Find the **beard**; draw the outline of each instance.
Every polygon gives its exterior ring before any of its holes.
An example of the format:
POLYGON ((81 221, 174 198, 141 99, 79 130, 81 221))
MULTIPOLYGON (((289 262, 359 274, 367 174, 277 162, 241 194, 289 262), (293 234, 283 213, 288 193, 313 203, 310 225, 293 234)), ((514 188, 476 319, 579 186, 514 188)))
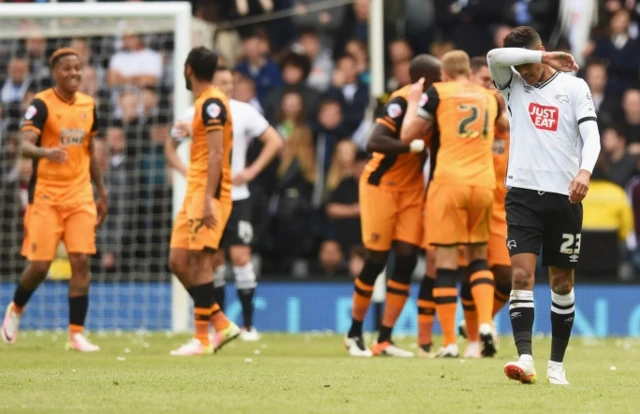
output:
POLYGON ((188 76, 186 74, 185 77, 185 81, 187 90, 192 91, 192 84, 188 76))

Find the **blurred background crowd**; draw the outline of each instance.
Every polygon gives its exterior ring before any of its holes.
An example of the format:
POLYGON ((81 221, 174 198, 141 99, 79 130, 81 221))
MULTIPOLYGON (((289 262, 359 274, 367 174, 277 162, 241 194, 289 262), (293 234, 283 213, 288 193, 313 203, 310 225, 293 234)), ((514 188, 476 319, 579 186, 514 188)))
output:
MULTIPOLYGON (((216 25, 214 45, 224 63, 235 71, 234 98, 254 105, 280 133, 286 144, 278 159, 251 184, 255 235, 255 258, 262 277, 350 277, 358 274, 363 262, 359 220, 358 179, 368 158, 364 150, 372 120, 369 109, 383 105, 387 95, 370 97, 369 28, 370 0, 340 1, 292 0, 193 0, 194 15, 216 25)), ((26 24, 22 39, 0 39, 0 246, 0 277, 15 277, 21 270, 22 215, 27 203, 27 186, 33 164, 17 155, 21 116, 36 92, 52 85, 47 58, 56 47, 69 45, 77 50, 85 64, 81 90, 97 99, 101 131, 96 146, 110 194, 108 220, 99 232, 98 254, 92 265, 94 275, 112 280, 168 280, 167 256, 172 217, 172 175, 163 152, 172 120, 173 71, 172 66, 173 33, 164 33, 65 38, 45 36, 34 23, 26 24)), ((512 26, 528 25, 537 29, 550 49, 572 51, 582 65, 579 75, 588 82, 599 116, 603 154, 593 175, 590 193, 584 203, 585 215, 580 274, 594 280, 637 280, 640 273, 640 256, 636 235, 640 235, 640 116, 640 0, 387 0, 384 7, 385 82, 387 94, 409 83, 408 62, 419 52, 439 56, 457 47, 477 57, 500 45, 512 26)), ((247 154, 248 163, 260 152, 260 141, 254 139, 247 154)))

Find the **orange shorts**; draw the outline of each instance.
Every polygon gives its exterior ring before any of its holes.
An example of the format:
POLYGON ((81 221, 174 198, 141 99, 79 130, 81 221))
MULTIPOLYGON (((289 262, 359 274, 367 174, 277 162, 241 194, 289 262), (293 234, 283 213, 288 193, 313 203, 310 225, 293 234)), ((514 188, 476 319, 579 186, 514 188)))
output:
POLYGON ((52 205, 36 202, 28 206, 25 213, 24 222, 25 234, 21 254, 30 261, 51 261, 56 258, 58 244, 62 240, 68 253, 96 254, 96 234, 97 214, 95 202, 91 201, 69 205, 52 205))
MULTIPOLYGON (((423 226, 424 232, 423 243, 423 247, 427 252, 427 254, 432 251, 435 251, 436 247, 435 245, 430 245, 428 242, 427 230, 428 228, 428 215, 426 209, 426 202, 425 204, 425 209, 423 217, 423 226)), ((464 267, 468 266, 468 261, 466 255, 466 251, 465 246, 458 246, 458 267, 464 267)))
POLYGON ((506 243, 507 233, 506 212, 503 206, 494 206, 491 217, 490 224, 490 233, 488 247, 488 262, 491 267, 498 265, 503 266, 511 266, 510 258, 506 243))
POLYGON ((432 182, 429 187, 427 198, 427 209, 429 217, 427 232, 427 244, 432 245, 450 246, 458 244, 466 244, 487 243, 489 239, 489 229, 494 193, 493 189, 458 185, 449 185, 432 182))
POLYGON ((392 241, 396 240, 419 246, 422 242, 422 221, 424 192, 420 190, 400 191, 387 191, 366 183, 361 183, 359 187, 359 195, 361 214, 362 239, 366 248, 375 251, 388 251, 391 247, 392 241))
POLYGON ((206 248, 217 250, 232 209, 232 203, 224 203, 217 199, 209 200, 213 205, 213 209, 216 220, 216 225, 212 228, 208 228, 202 224, 202 217, 205 195, 203 194, 186 195, 182 206, 175 219, 171 237, 170 247, 174 248, 203 251, 206 248))

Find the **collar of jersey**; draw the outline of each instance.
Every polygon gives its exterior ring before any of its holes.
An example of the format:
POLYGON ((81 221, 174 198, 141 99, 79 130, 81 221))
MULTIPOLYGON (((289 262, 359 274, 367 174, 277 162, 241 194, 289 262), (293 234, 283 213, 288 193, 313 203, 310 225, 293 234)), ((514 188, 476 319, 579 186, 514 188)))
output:
POLYGON ((54 86, 52 89, 56 97, 61 101, 66 104, 71 105, 76 102, 76 96, 74 93, 74 98, 70 101, 68 101, 61 96, 56 90, 54 86))
POLYGON ((543 82, 534 84, 533 86, 539 89, 540 89, 547 85, 551 82, 558 76, 560 72, 556 71, 552 76, 545 81, 543 82))

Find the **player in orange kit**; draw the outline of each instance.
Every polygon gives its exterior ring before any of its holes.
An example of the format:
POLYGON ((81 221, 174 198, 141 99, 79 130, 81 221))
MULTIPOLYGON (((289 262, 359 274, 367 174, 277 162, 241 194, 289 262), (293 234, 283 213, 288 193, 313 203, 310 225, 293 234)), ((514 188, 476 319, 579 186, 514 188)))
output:
MULTIPOLYGON (((424 183, 422 172, 425 159, 425 134, 415 135, 410 142, 404 143, 399 140, 400 128, 407 109, 407 96, 410 86, 406 86, 393 93, 385 108, 385 114, 377 119, 366 148, 374 154, 361 177, 359 187, 363 239, 367 254, 363 270, 355 281, 352 312, 352 324, 345 340, 345 345, 351 356, 391 355, 410 358, 414 354, 396 347, 391 340, 392 329, 408 298, 410 280, 417 261, 417 252, 422 242, 422 230, 421 226, 424 195, 424 183), (375 280, 385 267, 388 255, 393 244, 396 253, 394 270, 388 281, 385 310, 378 339, 369 351, 362 338, 362 325, 370 304, 375 280)), ((440 78, 440 61, 429 55, 419 55, 412 60, 409 71, 413 82, 424 77, 426 86, 440 78)))
POLYGON ((172 271, 179 279, 194 301, 195 335, 191 341, 170 353, 177 356, 210 354, 241 334, 236 324, 228 320, 215 300, 213 282, 215 253, 219 247, 223 232, 232 210, 231 187, 232 118, 227 98, 221 90, 211 82, 217 66, 218 57, 214 52, 204 47, 191 49, 185 64, 184 72, 187 89, 191 90, 195 98, 195 110, 191 127, 192 142, 187 180, 187 192, 181 209, 176 217, 171 237, 169 263, 172 271), (210 324, 223 338, 214 348, 210 340, 210 324))
POLYGON ((423 80, 414 85, 409 96, 409 107, 402 127, 401 140, 406 142, 432 128, 439 130, 440 140, 433 179, 429 186, 427 201, 428 226, 427 235, 429 245, 436 245, 436 279, 433 294, 444 337, 444 345, 438 355, 442 357, 455 357, 459 355, 455 334, 455 318, 458 294, 455 283, 462 278, 458 263, 458 245, 467 246, 472 294, 478 310, 479 330, 485 352, 495 354, 492 317, 494 282, 487 261, 487 244, 489 240, 491 210, 495 185, 495 177, 491 150, 494 137, 494 125, 500 114, 496 96, 484 88, 470 82, 470 64, 468 54, 459 50, 444 54, 442 61, 443 82, 436 83, 429 88, 425 98, 421 92, 423 80), (448 231, 437 231, 445 227, 448 231))
MULTIPOLYGON (((507 190, 504 184, 507 167, 509 144, 509 131, 503 123, 502 127, 496 128, 493 146, 493 158, 497 184, 495 192, 490 225, 491 229, 488 247, 488 262, 494 276, 495 286, 493 308, 493 317, 497 314, 509 299, 511 288, 511 267, 508 249, 506 245, 507 227, 506 221, 505 200, 507 190)), ((469 281, 465 277, 461 289, 461 298, 464 310, 464 322, 459 325, 459 333, 468 340, 468 345, 464 355, 465 358, 476 358, 481 356, 479 341, 477 314, 471 293, 469 281)), ((471 81, 493 91, 496 95, 504 118, 504 100, 494 87, 492 79, 485 56, 471 58, 471 81)))
POLYGON ((90 342, 82 335, 89 302, 88 296, 90 280, 89 255, 96 254, 95 230, 104 220, 107 210, 107 193, 98 164, 94 156, 94 138, 97 133, 96 105, 93 98, 78 91, 82 76, 82 64, 76 51, 69 48, 62 48, 54 52, 49 60, 56 86, 37 94, 25 112, 21 133, 21 156, 33 159, 33 172, 29 185, 29 203, 25 216, 25 236, 21 253, 29 262, 18 283, 13 300, 7 310, 0 335, 6 343, 16 342, 21 317, 27 303, 36 289, 46 277, 60 241, 64 241, 71 267, 71 278, 69 282, 69 341, 66 348, 88 353, 98 351, 99 347, 90 342), (94 201, 92 182, 97 186, 99 201, 94 201))

